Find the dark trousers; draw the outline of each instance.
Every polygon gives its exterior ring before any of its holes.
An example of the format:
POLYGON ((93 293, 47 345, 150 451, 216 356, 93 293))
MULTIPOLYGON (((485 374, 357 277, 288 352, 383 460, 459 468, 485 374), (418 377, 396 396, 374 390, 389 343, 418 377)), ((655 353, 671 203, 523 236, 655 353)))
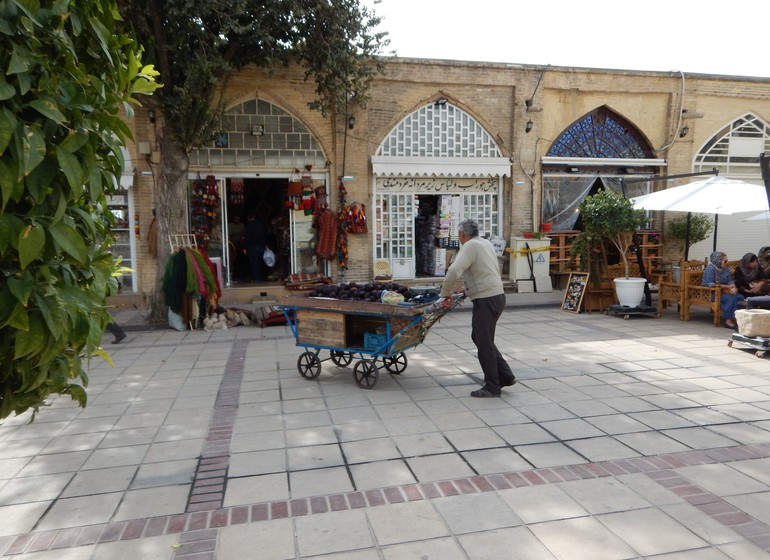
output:
POLYGON ((504 294, 473 300, 472 323, 472 331, 471 338, 477 348, 478 357, 484 376, 485 383, 484 388, 491 392, 499 393, 501 389, 501 381, 511 382, 514 378, 512 370, 497 348, 494 341, 497 322, 505 308, 506 298, 504 294))
POLYGON ((106 329, 116 338, 121 338, 125 336, 125 332, 119 325, 113 322, 111 322, 106 325, 106 329))
POLYGON ((265 271, 266 265, 264 264, 263 257, 265 250, 265 246, 250 246, 247 250, 247 254, 251 272, 252 280, 256 282, 261 282, 265 280, 265 271))

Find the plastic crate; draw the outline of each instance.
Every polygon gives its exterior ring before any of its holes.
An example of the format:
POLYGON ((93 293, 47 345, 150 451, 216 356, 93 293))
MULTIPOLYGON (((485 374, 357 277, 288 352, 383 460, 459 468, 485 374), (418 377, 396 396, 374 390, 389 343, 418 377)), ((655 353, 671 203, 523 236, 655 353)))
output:
POLYGON ((383 347, 387 343, 387 338, 385 334, 369 333, 364 333, 364 349, 371 351, 375 351, 383 347))

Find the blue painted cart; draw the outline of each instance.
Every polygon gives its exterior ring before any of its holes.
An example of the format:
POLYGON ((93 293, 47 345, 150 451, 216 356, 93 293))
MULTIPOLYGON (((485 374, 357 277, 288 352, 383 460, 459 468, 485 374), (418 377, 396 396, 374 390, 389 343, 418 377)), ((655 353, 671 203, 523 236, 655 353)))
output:
POLYGON ((330 359, 337 367, 346 367, 358 358, 353 370, 354 379, 361 388, 372 389, 379 379, 379 370, 384 369, 393 374, 400 374, 406 369, 408 362, 405 351, 418 345, 423 341, 430 327, 450 310, 461 303, 465 294, 453 295, 450 307, 445 305, 443 300, 420 304, 408 302, 398 305, 295 295, 281 297, 279 302, 291 330, 296 339, 296 345, 306 349, 298 358, 297 367, 300 374, 307 379, 315 379, 321 374, 321 363, 330 359), (323 350, 329 350, 329 358, 322 359, 319 353, 323 350))

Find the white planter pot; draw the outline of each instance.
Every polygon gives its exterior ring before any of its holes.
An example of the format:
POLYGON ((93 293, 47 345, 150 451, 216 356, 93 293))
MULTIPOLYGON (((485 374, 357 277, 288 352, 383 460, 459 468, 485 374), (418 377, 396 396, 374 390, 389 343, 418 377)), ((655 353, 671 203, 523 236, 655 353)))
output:
POLYGON ((619 304, 628 307, 638 307, 644 295, 644 288, 647 281, 645 278, 615 278, 614 283, 619 304))

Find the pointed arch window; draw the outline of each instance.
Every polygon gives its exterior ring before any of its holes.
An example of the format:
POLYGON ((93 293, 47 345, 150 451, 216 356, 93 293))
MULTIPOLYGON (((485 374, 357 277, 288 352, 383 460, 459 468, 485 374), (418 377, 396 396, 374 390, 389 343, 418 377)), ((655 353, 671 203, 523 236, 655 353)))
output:
POLYGON ((749 113, 736 119, 721 129, 706 142, 696 156, 694 164, 694 171, 708 171, 716 167, 722 176, 750 178, 761 176, 758 160, 759 153, 770 153, 770 126, 755 115, 749 113))
POLYGON ((605 107, 601 107, 584 116, 561 134, 548 151, 547 156, 558 157, 587 158, 603 158, 642 159, 655 157, 648 143, 634 125, 605 107))

